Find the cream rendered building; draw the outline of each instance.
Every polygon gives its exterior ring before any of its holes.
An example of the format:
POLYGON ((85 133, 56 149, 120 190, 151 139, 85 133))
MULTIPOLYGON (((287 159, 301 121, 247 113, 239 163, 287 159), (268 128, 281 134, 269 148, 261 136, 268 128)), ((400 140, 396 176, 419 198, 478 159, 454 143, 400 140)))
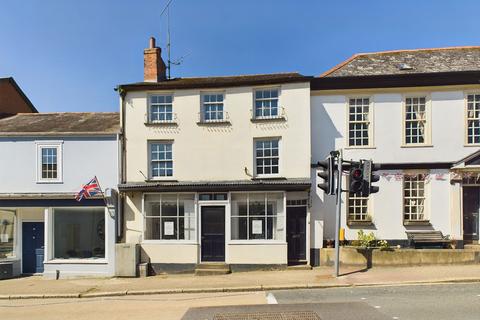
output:
POLYGON ((309 223, 310 155, 310 78, 294 73, 221 77, 165 79, 165 65, 152 37, 149 48, 145 50, 145 82, 120 85, 123 144, 123 182, 119 187, 124 199, 124 242, 141 246, 141 261, 150 263, 150 273, 192 271, 203 263, 216 262, 225 263, 231 270, 261 268, 282 268, 291 263, 309 263, 310 231, 309 223))

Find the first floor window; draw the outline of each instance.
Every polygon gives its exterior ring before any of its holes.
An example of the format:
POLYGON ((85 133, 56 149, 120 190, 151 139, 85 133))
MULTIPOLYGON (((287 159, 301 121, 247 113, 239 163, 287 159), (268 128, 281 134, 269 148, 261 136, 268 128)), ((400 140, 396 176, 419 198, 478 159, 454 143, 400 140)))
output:
POLYGON ((348 133, 348 146, 368 146, 370 142, 369 140, 370 138, 369 130, 370 126, 369 116, 370 112, 370 102, 369 98, 351 98, 349 100, 348 133))
POLYGON ((194 194, 147 194, 145 197, 145 229, 144 240, 195 240, 196 225, 195 212, 195 198, 194 194))
POLYGON ((371 221, 371 217, 368 209, 369 198, 353 194, 348 196, 348 221, 371 221))
POLYGON ((232 196, 231 229, 231 240, 284 240, 284 220, 283 193, 234 193, 232 196))
POLYGON ((149 114, 149 122, 155 123, 156 122, 171 122, 173 119, 173 106, 172 102, 173 98, 172 95, 150 95, 149 114))
POLYGON ((412 175, 405 175, 403 183, 404 187, 404 221, 421 221, 426 219, 425 214, 425 174, 414 174, 412 175))
POLYGON ((279 139, 269 139, 265 140, 255 140, 255 157, 256 175, 271 175, 279 173, 279 139))
POLYGON ((62 143, 56 143, 38 142, 37 145, 37 182, 61 182, 61 170, 62 166, 61 161, 61 151, 62 143))
POLYGON ((480 144, 480 94, 469 94, 467 97, 467 144, 480 144))
POLYGON ((53 257, 56 259, 96 259, 105 258, 105 207, 90 207, 88 208, 55 208, 53 211, 53 245, 54 249, 53 257))
POLYGON ((224 98, 222 93, 218 94, 202 94, 203 108, 203 120, 207 122, 212 121, 218 121, 224 119, 223 102, 224 98))
POLYGON ((278 117, 278 105, 279 89, 260 89, 255 91, 255 118, 271 118, 278 117))
POLYGON ((405 103, 405 144, 422 144, 426 142, 426 126, 427 122, 426 115, 426 97, 407 97, 405 103))
POLYGON ((167 177, 173 176, 173 163, 172 142, 151 142, 150 145, 150 174, 152 178, 167 177))
POLYGON ((7 210, 0 210, 0 259, 10 258, 15 256, 14 249, 15 223, 15 211, 7 210))

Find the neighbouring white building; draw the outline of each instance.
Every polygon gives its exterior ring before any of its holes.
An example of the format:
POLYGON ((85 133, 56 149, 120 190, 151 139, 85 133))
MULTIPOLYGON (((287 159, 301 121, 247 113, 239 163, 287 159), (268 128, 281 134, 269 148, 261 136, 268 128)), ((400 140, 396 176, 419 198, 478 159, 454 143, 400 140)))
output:
POLYGON ((124 199, 124 227, 123 242, 141 246, 141 260, 150 264, 150 273, 192 271, 211 262, 223 262, 233 270, 261 268, 282 268, 291 263, 309 263, 309 235, 310 143, 310 78, 294 73, 216 77, 165 79, 165 65, 153 38, 144 53, 145 65, 145 82, 122 85, 118 88, 121 98, 121 120, 123 137, 123 180, 119 188, 124 199))
POLYGON ((115 191, 119 182, 119 113, 23 113, 0 120, 0 279, 25 274, 42 274, 49 278, 88 276, 113 276, 115 272, 115 252, 117 207, 115 191), (95 176, 106 193, 108 206, 101 196, 83 200, 79 202, 75 200, 75 194, 95 176))
MULTIPOLYGON (((342 225, 347 240, 356 240, 358 230, 371 231, 380 239, 386 239, 392 244, 406 245, 407 241, 406 230, 438 230, 456 241, 460 247, 465 243, 478 242, 480 195, 480 83, 480 47, 454 47, 436 49, 395 51, 356 55, 313 80, 311 84, 311 116, 312 164, 324 159, 332 149, 342 149, 344 159, 370 159, 382 165, 379 182, 380 192, 373 194, 368 198, 344 195, 343 200, 342 225)), ((324 234, 315 235, 318 245, 325 240, 334 238, 335 222, 335 201, 315 186, 320 182, 315 167, 312 171, 312 191, 311 228, 317 220, 324 225, 324 234)))

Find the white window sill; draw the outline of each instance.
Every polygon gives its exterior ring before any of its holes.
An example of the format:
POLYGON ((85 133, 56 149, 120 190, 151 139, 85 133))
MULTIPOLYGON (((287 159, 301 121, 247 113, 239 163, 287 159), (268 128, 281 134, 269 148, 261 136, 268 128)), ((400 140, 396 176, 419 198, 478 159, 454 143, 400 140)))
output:
POLYGON ((226 244, 231 245, 257 245, 261 244, 266 245, 287 245, 287 242, 280 240, 231 240, 226 244))
POLYGON ((480 147, 480 144, 476 143, 478 144, 464 144, 464 147, 480 147))
POLYGON ((156 182, 160 181, 167 182, 177 182, 177 181, 173 176, 170 176, 166 177, 152 177, 145 181, 150 182, 156 182))
POLYGON ((35 182, 38 184, 63 184, 63 181, 61 180, 50 181, 48 180, 39 180, 35 182))
POLYGON ((285 177, 279 174, 275 174, 271 175, 255 175, 252 179, 252 180, 269 179, 286 179, 285 177))
POLYGON ((403 144, 399 147, 404 148, 428 148, 435 147, 431 144, 403 144))
POLYGON ((142 239, 141 244, 146 244, 165 245, 198 245, 198 242, 194 240, 143 240, 142 239))
POLYGON ((358 149, 376 149, 376 147, 374 146, 347 146, 343 148, 346 150, 353 149, 351 150, 358 149))
POLYGON ((108 261, 104 258, 100 258, 102 259, 54 259, 44 262, 44 264, 108 264, 108 261))

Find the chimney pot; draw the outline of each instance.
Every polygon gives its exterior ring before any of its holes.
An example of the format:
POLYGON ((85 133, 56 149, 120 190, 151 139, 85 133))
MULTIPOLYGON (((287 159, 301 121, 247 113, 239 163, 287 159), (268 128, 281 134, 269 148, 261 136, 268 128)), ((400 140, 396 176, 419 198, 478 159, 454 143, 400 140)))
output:
POLYGON ((156 41, 155 37, 150 37, 150 43, 149 41, 150 45, 150 48, 155 48, 156 46, 156 41))

